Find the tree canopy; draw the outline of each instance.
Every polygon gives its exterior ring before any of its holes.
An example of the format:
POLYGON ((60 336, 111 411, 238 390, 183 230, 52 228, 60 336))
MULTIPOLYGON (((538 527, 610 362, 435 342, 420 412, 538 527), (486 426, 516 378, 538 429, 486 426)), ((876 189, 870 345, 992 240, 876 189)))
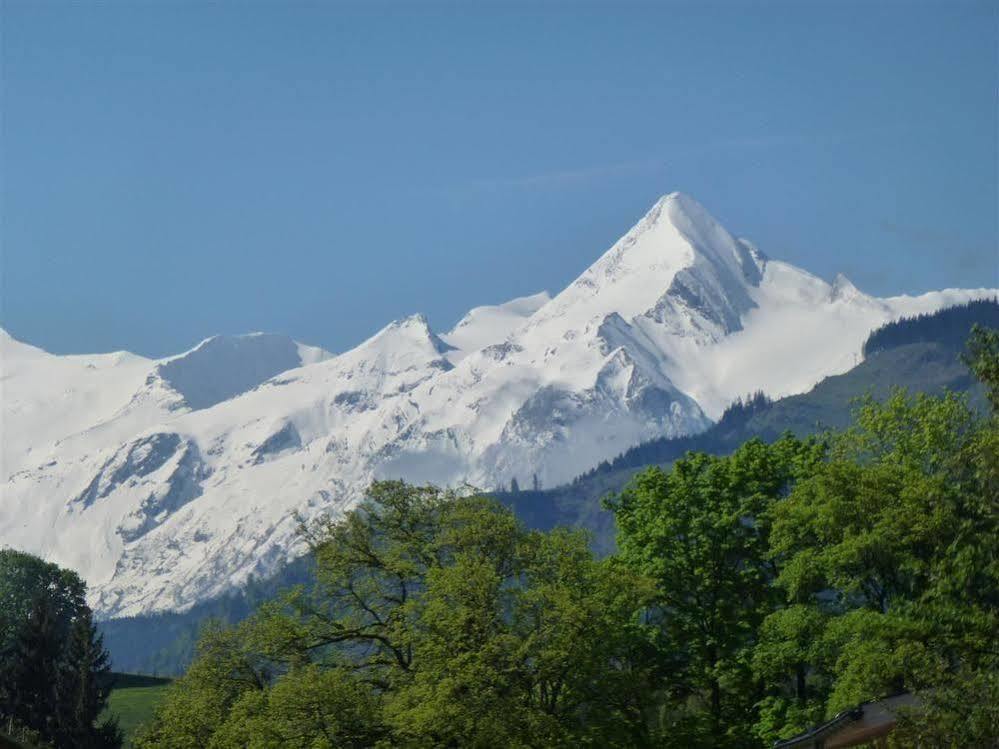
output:
POLYGON ((155 722, 140 740, 139 746, 182 747, 472 746, 634 746, 648 743, 647 696, 652 687, 639 613, 651 589, 623 564, 594 560, 583 533, 565 530, 543 533, 526 530, 508 509, 491 500, 395 482, 374 483, 367 501, 338 520, 325 520, 303 528, 316 560, 318 584, 315 590, 296 589, 236 628, 209 630, 191 670, 175 683, 155 722))
POLYGON ((44 561, 35 556, 10 549, 1 549, 0 554, 0 729, 21 738, 42 742, 60 749, 95 749, 121 746, 121 736, 114 718, 98 719, 105 707, 111 684, 109 657, 93 624, 91 612, 85 601, 86 586, 75 573, 44 561))

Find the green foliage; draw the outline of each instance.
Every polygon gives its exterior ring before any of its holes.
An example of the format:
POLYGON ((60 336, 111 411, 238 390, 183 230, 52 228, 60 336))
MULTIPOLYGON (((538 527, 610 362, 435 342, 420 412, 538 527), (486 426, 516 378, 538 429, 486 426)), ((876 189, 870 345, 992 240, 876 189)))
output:
POLYGON ((220 749, 315 749, 319 747, 334 747, 346 749, 364 749, 374 746, 386 735, 381 716, 381 698, 372 687, 343 669, 322 669, 311 665, 291 670, 266 690, 251 690, 244 692, 233 706, 230 715, 211 739, 211 746, 220 749))
POLYGON ((247 639, 244 635, 245 625, 240 629, 229 629, 210 624, 204 631, 199 644, 199 655, 185 676, 173 682, 168 688, 162 703, 156 708, 156 718, 146 730, 140 730, 135 739, 135 745, 153 747, 166 746, 184 749, 208 746, 217 729, 225 722, 234 706, 245 694, 263 689, 268 682, 268 667, 263 658, 250 651, 247 639))
POLYGON ((999 410, 999 329, 988 329, 975 324, 964 359, 969 368, 977 379, 986 387, 987 395, 994 412, 999 410))
MULTIPOLYGON (((986 745, 999 739, 996 711, 987 706, 999 677, 999 454, 999 419, 983 415, 959 395, 909 395, 897 389, 882 403, 869 397, 860 405, 853 426, 820 442, 802 443, 788 436, 769 446, 750 440, 727 458, 690 453, 667 471, 652 469, 640 474, 610 506, 616 512, 620 560, 658 581, 657 599, 649 619, 660 627, 659 655, 667 667, 661 684, 663 716, 684 746, 754 746, 802 731, 858 703, 903 691, 919 693, 925 706, 903 720, 899 745, 957 746, 986 745)), ((976 329, 966 359, 969 369, 981 380, 994 407, 999 389, 999 334, 976 329)))
POLYGON ((172 747, 385 746, 632 746, 649 742, 647 695, 652 692, 643 629, 636 616, 651 589, 621 564, 594 561, 585 536, 565 529, 546 534, 526 530, 510 511, 493 501, 395 482, 373 484, 367 502, 338 521, 326 520, 303 529, 316 561, 317 588, 310 593, 299 587, 237 627, 208 631, 189 673, 175 682, 138 746, 172 747))
POLYGON ((664 686, 663 714, 673 736, 687 746, 744 746, 751 743, 749 728, 754 719, 753 705, 758 697, 749 663, 756 632, 765 616, 777 606, 777 596, 771 582, 776 572, 768 555, 770 515, 776 504, 801 477, 809 474, 823 455, 822 443, 787 436, 769 446, 758 440, 748 442, 727 458, 692 453, 677 462, 669 473, 653 468, 639 475, 612 504, 619 526, 618 541, 621 561, 657 581, 656 601, 649 613, 658 630, 656 643, 668 676, 664 686))
POLYGON ((884 403, 867 402, 859 411, 856 426, 835 439, 828 459, 775 508, 771 539, 773 559, 781 570, 776 583, 786 593, 789 607, 774 613, 764 622, 753 664, 769 686, 758 730, 763 737, 791 734, 859 702, 899 692, 927 690, 942 682, 956 666, 978 673, 994 669, 999 628, 999 563, 996 548, 999 526, 995 495, 996 421, 977 417, 960 397, 914 396, 897 391, 884 403))
POLYGON ((414 650, 420 666, 409 685, 390 705, 391 722, 408 744, 427 745, 429 738, 451 746, 626 746, 645 734, 641 688, 645 675, 633 666, 638 628, 633 620, 644 593, 637 580, 619 565, 593 562, 584 536, 560 529, 549 534, 525 534, 509 514, 492 507, 484 515, 463 517, 460 537, 452 538, 452 562, 430 571, 419 617, 425 629, 414 650))
POLYGON ((92 622, 91 613, 85 602, 85 586, 76 574, 28 554, 6 549, 0 551, 0 723, 17 727, 20 734, 57 747, 90 748, 121 746, 121 734, 113 716, 98 721, 107 701, 111 681, 108 655, 92 622))
POLYGON ((984 669, 961 669, 942 678, 933 688, 919 692, 921 702, 918 708, 902 712, 897 729, 890 735, 890 746, 896 749, 906 749, 914 746, 962 748, 995 746, 999 732, 999 669, 993 668, 984 669))
POLYGON ((85 608, 85 585, 76 573, 47 562, 35 556, 10 549, 0 549, 0 649, 6 653, 12 648, 17 637, 22 633, 24 621, 31 615, 32 609, 44 603, 46 613, 50 615, 58 637, 66 637, 76 614, 85 608))

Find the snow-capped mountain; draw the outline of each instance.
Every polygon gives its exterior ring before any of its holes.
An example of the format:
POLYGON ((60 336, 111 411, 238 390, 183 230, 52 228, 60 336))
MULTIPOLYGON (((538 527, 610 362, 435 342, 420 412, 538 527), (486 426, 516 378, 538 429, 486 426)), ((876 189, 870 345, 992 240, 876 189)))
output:
POLYGON ((640 222, 570 285, 552 298, 544 293, 471 310, 452 330, 437 335, 420 314, 392 323, 356 348, 335 356, 276 335, 208 339, 185 354, 158 361, 123 353, 57 357, 0 334, 3 451, 0 543, 24 548, 80 571, 90 584, 95 607, 103 617, 182 608, 262 574, 297 552, 295 517, 342 511, 356 502, 371 479, 384 477, 494 487, 537 476, 545 485, 561 482, 645 439, 703 430, 734 398, 758 390, 777 396, 807 390, 821 378, 853 367, 869 330, 891 319, 997 294, 995 290, 950 290, 882 299, 864 295, 842 276, 829 284, 791 265, 768 259, 751 244, 728 233, 694 199, 675 193, 660 199, 640 222))

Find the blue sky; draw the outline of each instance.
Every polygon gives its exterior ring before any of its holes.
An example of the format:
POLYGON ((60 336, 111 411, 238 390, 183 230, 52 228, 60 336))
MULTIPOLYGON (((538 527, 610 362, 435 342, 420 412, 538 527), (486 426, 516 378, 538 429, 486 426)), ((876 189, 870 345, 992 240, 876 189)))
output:
POLYGON ((175 353, 211 334, 269 330, 342 351, 395 318, 422 310, 439 330, 449 328, 468 307, 566 285, 634 223, 660 194, 679 189, 696 197, 730 230, 753 240, 763 251, 831 279, 840 270, 866 291, 883 295, 942 287, 999 285, 997 108, 999 8, 994 2, 610 3, 464 3, 2 2, 2 325, 18 337, 57 352, 127 349, 152 356, 175 353))

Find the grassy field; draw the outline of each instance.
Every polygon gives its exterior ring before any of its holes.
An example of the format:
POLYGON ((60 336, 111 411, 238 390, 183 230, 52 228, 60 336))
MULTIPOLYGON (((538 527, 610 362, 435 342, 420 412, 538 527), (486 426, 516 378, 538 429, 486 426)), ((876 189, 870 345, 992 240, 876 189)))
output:
POLYGON ((115 684, 109 699, 108 710, 117 715, 128 746, 138 726, 150 718, 155 707, 164 695, 170 679, 130 674, 115 674, 115 684))

